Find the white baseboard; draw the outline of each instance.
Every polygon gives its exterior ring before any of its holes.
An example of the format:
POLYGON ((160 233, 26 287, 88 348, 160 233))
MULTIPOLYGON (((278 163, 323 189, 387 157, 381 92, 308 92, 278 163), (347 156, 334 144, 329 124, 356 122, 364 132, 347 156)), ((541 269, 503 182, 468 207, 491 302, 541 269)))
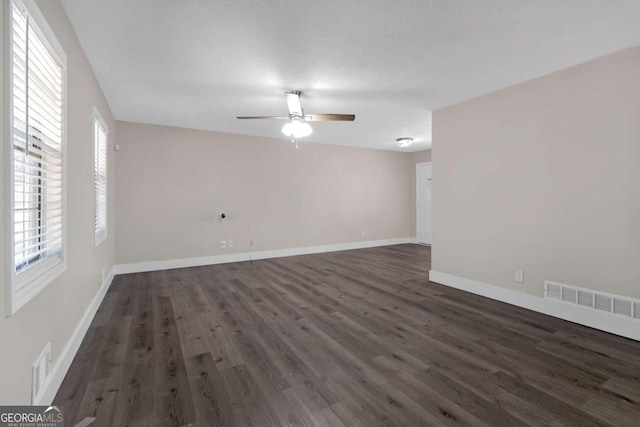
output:
POLYGON ((84 314, 66 345, 58 357, 47 382, 43 385, 43 389, 40 400, 32 403, 35 405, 50 405, 53 401, 58 390, 61 385, 74 358, 77 353, 87 331, 115 275, 113 267, 86 310, 84 314))
POLYGON ((515 291, 481 282, 431 270, 429 274, 429 280, 441 284, 514 305, 534 311, 607 332, 635 340, 640 341, 640 327, 637 321, 595 311, 578 306, 574 306, 536 296, 515 291))
POLYGON ((410 243, 416 243, 416 239, 410 237, 379 240, 344 243, 316 246, 286 249, 218 255, 194 258, 190 258, 123 264, 114 266, 115 274, 124 274, 153 271, 209 265, 265 259, 310 254, 367 248, 410 243))

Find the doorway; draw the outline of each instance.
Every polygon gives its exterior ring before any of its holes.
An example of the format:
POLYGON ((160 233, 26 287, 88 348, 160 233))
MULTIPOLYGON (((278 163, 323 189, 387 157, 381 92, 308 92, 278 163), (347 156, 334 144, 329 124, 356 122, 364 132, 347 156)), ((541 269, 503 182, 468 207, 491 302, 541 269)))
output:
POLYGON ((431 245, 432 237, 432 217, 431 213, 432 181, 432 165, 429 161, 428 163, 416 163, 416 221, 417 243, 422 244, 431 245))

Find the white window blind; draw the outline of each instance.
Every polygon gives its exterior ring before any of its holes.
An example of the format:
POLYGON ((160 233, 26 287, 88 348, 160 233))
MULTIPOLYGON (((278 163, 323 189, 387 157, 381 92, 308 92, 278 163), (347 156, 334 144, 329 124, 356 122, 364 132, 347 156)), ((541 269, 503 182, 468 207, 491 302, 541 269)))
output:
POLYGON ((95 243, 96 246, 107 238, 107 136, 108 134, 106 125, 97 111, 94 108, 94 221, 95 243))
POLYGON ((11 10, 11 90, 10 135, 12 178, 12 210, 11 214, 13 251, 12 256, 13 271, 11 280, 13 304, 12 311, 41 288, 46 275, 56 266, 63 264, 63 108, 64 66, 21 1, 13 0, 11 10))

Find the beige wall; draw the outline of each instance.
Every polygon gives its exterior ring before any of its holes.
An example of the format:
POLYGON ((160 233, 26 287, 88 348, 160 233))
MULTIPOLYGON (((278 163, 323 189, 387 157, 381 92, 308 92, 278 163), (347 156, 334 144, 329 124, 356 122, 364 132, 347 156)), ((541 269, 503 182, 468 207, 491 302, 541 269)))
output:
POLYGON ((434 112, 433 184, 433 270, 541 296, 545 279, 640 298, 640 90, 640 48, 634 48, 463 103, 434 112), (525 284, 515 283, 515 269, 525 270, 525 284))
MULTIPOLYGON (((96 105, 109 126, 109 144, 113 144, 115 133, 115 122, 61 4, 57 1, 37 1, 40 8, 67 55, 67 95, 68 99, 67 136, 67 204, 67 271, 11 317, 6 318, 3 290, 0 295, 0 404, 29 404, 31 399, 31 365, 49 340, 52 345, 53 365, 57 363, 61 351, 70 339, 82 316, 101 285, 102 270, 110 271, 114 258, 114 182, 115 162, 113 151, 109 149, 109 210, 108 239, 97 248, 93 247, 93 198, 92 117, 92 106, 96 105)), ((5 236, 3 226, 0 230, 0 253, 5 254, 5 236)), ((5 262, 0 263, 0 277, 5 277, 5 262)), ((0 187, 4 188, 4 172, 0 176, 0 187)), ((4 215, 7 208, 5 204, 0 219, 4 225, 4 215)), ((3 115, 7 101, 3 96, 3 115)), ((5 154, 3 148, 0 152, 0 158, 5 154)))
POLYGON ((416 201, 416 164, 421 163, 427 162, 431 162, 431 150, 425 150, 421 151, 410 153, 410 168, 413 197, 412 209, 413 215, 413 232, 412 237, 417 237, 417 221, 416 216, 417 212, 416 201))
POLYGON ((121 149, 118 153, 117 186, 117 264, 198 257, 225 254, 382 239, 410 237, 414 235, 410 154, 352 148, 301 142, 299 150, 284 139, 271 139, 122 122, 118 122, 118 139, 121 149), (234 247, 222 251, 219 247, 220 240, 234 240, 234 247), (221 223, 216 217, 223 211, 229 217, 221 223))
MULTIPOLYGON (((411 163, 415 166, 415 164, 420 163, 427 162, 431 162, 431 150, 422 150, 424 151, 420 151, 414 152, 410 154, 411 158, 411 163)), ((414 174, 415 172, 415 168, 414 169, 414 174)))

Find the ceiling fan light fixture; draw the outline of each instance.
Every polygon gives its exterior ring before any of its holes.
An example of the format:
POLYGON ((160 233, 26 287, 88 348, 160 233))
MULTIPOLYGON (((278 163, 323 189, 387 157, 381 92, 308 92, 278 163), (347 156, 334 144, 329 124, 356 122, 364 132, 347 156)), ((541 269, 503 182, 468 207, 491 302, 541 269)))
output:
POLYGON ((294 90, 294 91, 285 92, 289 112, 288 116, 238 116, 237 119, 268 119, 289 120, 289 122, 282 127, 282 133, 289 137, 291 141, 296 143, 297 149, 297 139, 310 135, 313 131, 312 127, 306 122, 310 121, 314 122, 319 121, 329 122, 336 121, 347 121, 352 122, 356 118, 354 114, 312 114, 306 115, 300 102, 301 91, 294 90))
POLYGON ((293 118, 292 121, 284 125, 281 132, 291 138, 295 139, 305 137, 311 134, 313 130, 309 124, 300 119, 293 118))
POLYGON ((396 139, 397 147, 400 148, 405 148, 410 146, 413 142, 413 138, 409 137, 401 137, 403 138, 398 138, 396 139))

